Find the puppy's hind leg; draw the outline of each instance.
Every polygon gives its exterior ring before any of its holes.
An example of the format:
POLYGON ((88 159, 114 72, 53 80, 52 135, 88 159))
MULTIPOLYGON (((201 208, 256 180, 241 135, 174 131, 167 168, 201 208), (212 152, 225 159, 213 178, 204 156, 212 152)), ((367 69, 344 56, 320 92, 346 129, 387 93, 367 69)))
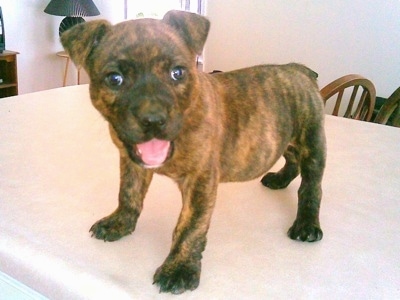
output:
POLYGON ((297 150, 293 145, 289 145, 283 155, 286 161, 284 167, 279 171, 275 173, 271 172, 266 174, 261 180, 263 185, 272 189, 279 189, 286 188, 290 183, 294 179, 298 176, 300 172, 299 159, 299 154, 297 150))
POLYGON ((319 211, 322 194, 321 183, 325 166, 326 154, 326 146, 324 130, 322 126, 311 126, 305 130, 304 134, 299 142, 301 146, 300 161, 300 170, 302 179, 300 187, 298 191, 298 207, 297 216, 292 227, 288 230, 288 235, 291 239, 312 242, 322 239, 323 233, 320 227, 319 220, 319 211))

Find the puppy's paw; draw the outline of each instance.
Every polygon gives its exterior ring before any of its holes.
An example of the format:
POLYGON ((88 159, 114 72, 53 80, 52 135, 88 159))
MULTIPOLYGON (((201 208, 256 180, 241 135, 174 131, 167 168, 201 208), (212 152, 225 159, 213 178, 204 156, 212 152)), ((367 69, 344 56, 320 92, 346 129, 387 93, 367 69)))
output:
POLYGON ((119 239, 126 235, 131 234, 134 230, 136 225, 137 217, 136 217, 124 212, 118 211, 109 216, 102 219, 98 221, 90 228, 90 232, 92 232, 92 237, 106 241, 114 241, 119 239))
POLYGON ((272 189, 281 189, 285 188, 290 184, 291 180, 291 179, 284 178, 280 173, 276 173, 270 172, 271 173, 267 173, 261 180, 261 183, 265 186, 272 189))
POLYGON ((154 276, 154 280, 153 284, 159 285, 160 292, 169 292, 173 294, 180 294, 188 290, 193 290, 197 288, 200 281, 201 265, 200 261, 196 263, 183 263, 185 262, 171 263, 166 262, 158 268, 154 276))
POLYGON ((299 222, 296 220, 291 228, 289 229, 288 234, 289 237, 294 240, 298 240, 302 241, 313 242, 321 240, 323 236, 323 233, 319 225, 311 223, 303 222, 299 222))

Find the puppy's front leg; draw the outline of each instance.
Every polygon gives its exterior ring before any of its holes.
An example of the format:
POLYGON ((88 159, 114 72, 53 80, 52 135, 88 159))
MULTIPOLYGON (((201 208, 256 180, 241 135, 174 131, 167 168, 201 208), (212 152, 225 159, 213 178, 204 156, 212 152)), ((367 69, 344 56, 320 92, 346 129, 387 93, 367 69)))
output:
POLYGON ((172 246, 169 255, 161 266, 157 270, 154 276, 154 283, 160 287, 160 292, 170 292, 174 294, 180 294, 187 290, 193 290, 198 287, 200 279, 202 253, 206 245, 206 236, 210 223, 212 213, 215 203, 218 180, 216 172, 209 171, 193 178, 187 178, 180 184, 183 200, 182 210, 176 227, 173 236, 172 246))
POLYGON ((151 181, 153 172, 140 167, 133 162, 131 160, 125 153, 121 152, 120 163, 120 180, 119 203, 118 208, 110 215, 100 220, 93 225, 90 230, 95 237, 106 241, 114 241, 133 232, 135 228, 138 219, 143 207, 143 201, 151 181))

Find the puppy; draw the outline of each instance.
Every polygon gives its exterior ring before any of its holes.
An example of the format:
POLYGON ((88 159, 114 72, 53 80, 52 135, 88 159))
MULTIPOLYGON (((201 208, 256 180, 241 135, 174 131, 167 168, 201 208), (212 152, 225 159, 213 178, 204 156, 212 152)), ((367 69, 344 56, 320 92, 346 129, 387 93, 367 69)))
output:
POLYGON ((231 72, 210 75, 198 71, 195 64, 196 56, 201 53, 210 27, 209 21, 204 17, 187 12, 169 11, 162 20, 144 19, 127 21, 114 26, 103 20, 89 22, 75 26, 61 36, 62 44, 76 65, 83 66, 90 76, 90 94, 93 105, 109 123, 111 136, 120 153, 120 181, 119 206, 113 213, 94 224, 90 230, 96 238, 112 242, 133 232, 142 209, 144 199, 154 172, 168 176, 176 182, 182 194, 182 210, 174 232, 170 253, 155 273, 154 280, 162 292, 180 293, 199 287, 202 254, 206 245, 206 236, 215 202, 218 182, 244 181, 260 177, 266 173, 283 154, 287 162, 278 173, 267 173, 261 180, 264 185, 273 189, 284 188, 301 173, 302 180, 298 193, 298 213, 293 225, 288 232, 289 238, 311 242, 322 239, 319 218, 321 184, 326 156, 325 137, 323 125, 323 104, 316 81, 316 73, 299 64, 257 66, 231 72))

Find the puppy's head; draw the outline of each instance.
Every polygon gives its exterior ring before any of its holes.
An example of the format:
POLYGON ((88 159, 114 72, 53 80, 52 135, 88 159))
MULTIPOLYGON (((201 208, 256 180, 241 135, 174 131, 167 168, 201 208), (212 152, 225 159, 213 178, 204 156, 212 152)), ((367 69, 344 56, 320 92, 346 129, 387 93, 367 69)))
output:
POLYGON ((147 167, 156 167, 162 165, 172 154, 175 140, 179 134, 185 113, 190 106, 191 100, 198 92, 198 79, 195 61, 197 55, 201 53, 209 30, 209 21, 203 17, 188 12, 170 11, 162 20, 146 19, 127 21, 114 26, 103 20, 89 22, 77 25, 64 33, 61 38, 61 42, 75 64, 84 68, 90 76, 90 93, 93 104, 109 122, 131 158, 138 163, 147 167))

